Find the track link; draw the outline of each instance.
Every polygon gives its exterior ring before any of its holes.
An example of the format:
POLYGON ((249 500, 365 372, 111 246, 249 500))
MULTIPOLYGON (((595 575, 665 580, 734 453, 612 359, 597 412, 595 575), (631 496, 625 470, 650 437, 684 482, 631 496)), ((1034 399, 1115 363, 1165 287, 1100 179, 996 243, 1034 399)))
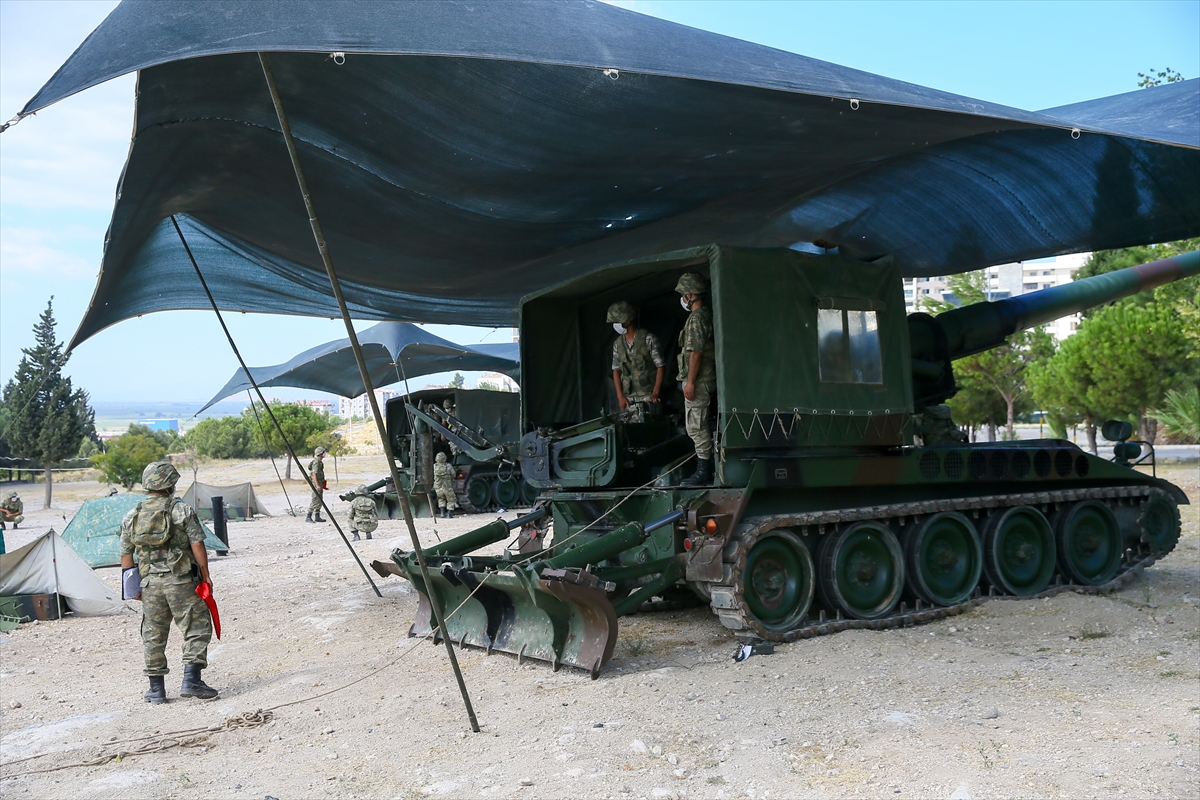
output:
POLYGON ((777 642, 788 642, 857 629, 881 630, 931 622, 964 613, 989 599, 1035 599, 1049 597, 1068 591, 1089 594, 1107 593, 1121 588, 1155 562, 1157 557, 1144 548, 1135 553, 1128 552, 1119 572, 1107 583, 1097 586, 1062 583, 1061 572, 1057 577, 1058 583, 1035 595, 1023 597, 982 593, 977 587, 974 597, 956 605, 931 607, 918 601, 914 609, 901 602, 893 614, 879 619, 865 620, 841 618, 827 619, 823 610, 817 618, 785 632, 769 631, 756 621, 744 599, 742 576, 746 555, 758 536, 778 527, 799 530, 815 526, 823 533, 823 527, 864 520, 892 521, 902 525, 913 522, 918 516, 946 511, 958 511, 976 517, 991 510, 1025 505, 1037 507, 1046 513, 1058 504, 1092 500, 1101 500, 1141 504, 1157 490, 1150 487, 1131 486, 1000 495, 863 507, 844 510, 754 517, 743 522, 731 537, 723 555, 723 580, 705 584, 711 609, 724 626, 744 638, 759 638, 777 642))

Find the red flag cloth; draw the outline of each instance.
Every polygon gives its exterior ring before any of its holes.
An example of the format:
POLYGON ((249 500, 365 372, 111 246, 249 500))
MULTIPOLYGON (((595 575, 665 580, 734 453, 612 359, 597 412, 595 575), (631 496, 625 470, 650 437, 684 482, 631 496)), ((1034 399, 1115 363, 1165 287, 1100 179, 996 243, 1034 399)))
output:
POLYGON ((329 489, 327 481, 323 481, 323 485, 322 489, 324 490, 328 490, 329 489))
POLYGON ((217 605, 211 591, 211 585, 205 582, 200 582, 195 589, 197 595, 205 602, 210 611, 212 617, 215 633, 219 640, 221 637, 221 627, 217 605))

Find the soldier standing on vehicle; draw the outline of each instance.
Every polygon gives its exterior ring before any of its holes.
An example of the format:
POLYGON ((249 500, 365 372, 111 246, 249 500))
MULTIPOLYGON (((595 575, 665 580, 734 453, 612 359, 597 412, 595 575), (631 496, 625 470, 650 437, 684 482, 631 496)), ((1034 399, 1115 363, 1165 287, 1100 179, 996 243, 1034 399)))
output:
POLYGON ((434 473, 434 488, 439 508, 439 516, 443 518, 452 518, 454 510, 458 507, 453 485, 453 477, 454 473, 453 466, 447 462, 447 458, 444 452, 438 452, 435 458, 434 473))
POLYGON ((685 427, 694 444, 697 462, 694 474, 680 482, 680 486, 697 486, 710 485, 714 477, 714 453, 712 435, 709 425, 709 416, 716 389, 715 346, 713 318, 711 308, 703 302, 703 295, 708 289, 707 279, 696 273, 683 273, 674 290, 681 295, 681 304, 689 314, 679 338, 679 378, 685 399, 685 427))
POLYGON ((375 501, 369 494, 366 484, 360 484, 355 491, 356 498, 351 502, 350 515, 350 526, 353 533, 353 541, 360 541, 359 532, 364 533, 367 540, 372 539, 372 532, 378 528, 378 513, 375 501))
POLYGON ((611 369, 620 411, 627 411, 631 404, 646 403, 659 404, 666 364, 657 336, 638 326, 637 310, 627 301, 619 301, 612 304, 607 311, 606 320, 612 324, 619 336, 614 340, 611 369))
POLYGON ((211 612, 196 591, 201 582, 212 585, 204 542, 205 533, 194 510, 173 495, 180 473, 168 462, 153 462, 143 471, 142 482, 149 495, 124 517, 120 530, 121 565, 123 569, 132 568, 136 562, 141 578, 139 599, 143 605, 141 632, 144 650, 145 675, 149 677, 150 688, 144 695, 145 701, 158 705, 166 700, 164 677, 169 671, 165 650, 172 620, 184 636, 182 648, 184 673, 180 694, 184 697, 215 698, 219 692, 202 681, 202 671, 207 665, 207 650, 213 631, 211 612))
POLYGON ((313 486, 312 494, 305 521, 309 523, 322 523, 326 521, 320 515, 322 504, 323 492, 326 487, 323 460, 325 453, 325 448, 317 446, 314 451, 314 458, 309 462, 308 469, 313 486))
POLYGON ((5 522, 11 522, 16 530, 20 523, 24 521, 23 512, 23 503, 16 491, 12 491, 8 497, 0 501, 0 529, 5 529, 5 522))

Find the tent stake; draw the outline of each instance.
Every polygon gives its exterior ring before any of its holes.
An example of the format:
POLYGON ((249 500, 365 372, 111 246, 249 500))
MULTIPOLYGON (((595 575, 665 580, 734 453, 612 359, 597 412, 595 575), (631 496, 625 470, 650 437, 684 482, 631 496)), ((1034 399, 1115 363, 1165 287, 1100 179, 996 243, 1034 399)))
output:
MULTIPOLYGON (((235 356, 259 397, 268 416, 276 428, 289 455, 296 463, 299 470, 312 491, 316 494, 315 485, 308 471, 304 469, 286 435, 245 363, 235 342, 227 326, 194 256, 173 214, 170 218, 224 332, 235 356)), ((332 523, 377 596, 382 598, 382 595, 363 563, 345 535, 322 494, 321 499, 322 505, 332 523)))
POLYGON ((440 600, 436 592, 430 589, 432 585, 422 548, 420 544, 407 495, 400 480, 392 450, 371 380, 328 249, 298 155, 290 127, 267 54, 260 51, 258 55, 309 219, 315 241, 331 284, 356 359, 400 504, 438 628, 441 632, 472 730, 478 733, 480 729, 444 618, 440 600))

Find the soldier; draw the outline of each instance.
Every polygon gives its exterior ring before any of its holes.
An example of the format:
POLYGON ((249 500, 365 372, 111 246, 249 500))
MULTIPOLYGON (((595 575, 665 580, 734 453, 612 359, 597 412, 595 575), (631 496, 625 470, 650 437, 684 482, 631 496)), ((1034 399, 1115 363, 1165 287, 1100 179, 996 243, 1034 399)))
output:
POLYGON ((946 445, 953 445, 967 442, 967 435, 953 423, 950 408, 944 404, 925 407, 923 412, 914 414, 915 432, 925 446, 946 445))
POLYGON ((453 477, 454 473, 453 466, 447 463, 447 458, 444 452, 438 452, 435 458, 434 475, 434 488, 439 508, 439 516, 443 518, 453 518, 453 511, 458 508, 453 485, 453 477))
POLYGON ((627 301, 619 301, 612 304, 607 311, 606 319, 619 335, 613 342, 612 373, 620 410, 625 412, 631 404, 642 403, 658 404, 660 397, 666 365, 657 336, 637 326, 637 310, 627 301))
POLYGON ((712 433, 709 428, 709 415, 716 388, 715 349, 714 329, 712 311, 703 301, 702 296, 708 289, 706 278, 696 273, 683 273, 674 290, 681 295, 681 305, 690 313, 679 337, 679 378, 685 399, 685 427, 694 444, 697 462, 694 474, 680 482, 681 487, 710 485, 714 477, 714 455, 712 433))
POLYGON ((23 512, 23 503, 16 491, 12 491, 10 495, 0 502, 0 530, 5 529, 5 522, 11 522, 16 530, 20 523, 24 521, 23 512))
POLYGON ((308 469, 313 486, 312 494, 305 521, 309 523, 321 523, 325 522, 321 515, 323 491, 327 488, 325 478, 323 460, 325 453, 325 449, 319 446, 314 449, 314 458, 309 462, 308 469))
POLYGON ((353 541, 360 541, 359 532, 364 533, 367 540, 372 539, 372 532, 378 528, 378 514, 375 502, 370 496, 366 484, 360 484, 355 491, 356 498, 351 502, 350 515, 350 526, 353 533, 353 541))
POLYGON ((120 530, 122 569, 132 568, 136 560, 141 579, 139 599, 143 604, 142 635, 146 673, 151 687, 144 695, 145 701, 158 705, 166 700, 164 677, 169 671, 165 650, 173 620, 184 636, 182 648, 184 668, 181 696, 212 700, 219 692, 203 682, 201 674, 207 663, 207 650, 212 634, 212 621, 208 606, 195 592, 200 582, 212 585, 204 543, 205 534, 194 509, 172 495, 180 473, 166 461, 150 463, 143 472, 142 484, 150 494, 124 517, 120 530))

